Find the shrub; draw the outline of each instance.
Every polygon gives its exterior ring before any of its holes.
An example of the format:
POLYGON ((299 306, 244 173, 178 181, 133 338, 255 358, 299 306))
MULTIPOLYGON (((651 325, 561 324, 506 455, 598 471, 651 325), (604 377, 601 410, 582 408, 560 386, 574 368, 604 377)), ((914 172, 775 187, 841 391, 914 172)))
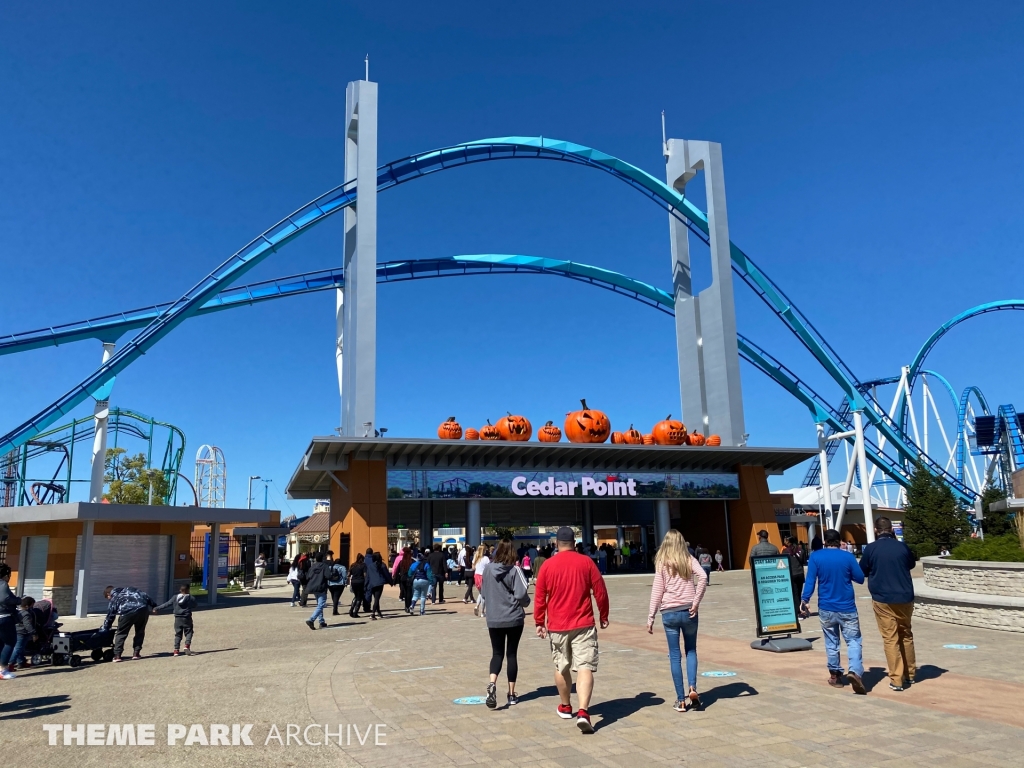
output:
POLYGON ((937 554, 942 546, 955 547, 969 535, 970 527, 966 511, 961 508, 948 485, 942 480, 931 474, 922 464, 918 463, 911 476, 911 483, 906 492, 907 497, 903 517, 905 542, 918 558, 937 554))
POLYGON ((1010 534, 999 536, 989 536, 984 539, 967 539, 952 550, 952 559, 974 561, 997 562, 1024 562, 1024 549, 1021 549, 1017 536, 1010 534))

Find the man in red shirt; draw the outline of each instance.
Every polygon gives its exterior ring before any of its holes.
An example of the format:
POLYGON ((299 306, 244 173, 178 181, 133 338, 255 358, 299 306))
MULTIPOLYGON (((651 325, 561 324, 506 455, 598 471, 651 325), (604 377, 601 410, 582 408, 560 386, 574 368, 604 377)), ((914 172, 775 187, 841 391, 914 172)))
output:
POLYGON ((555 669, 555 680, 560 699, 557 714, 564 719, 574 719, 570 696, 572 685, 571 671, 577 672, 576 684, 580 707, 575 716, 577 725, 583 733, 594 733, 587 710, 593 689, 593 675, 598 665, 598 641, 591 595, 597 600, 601 629, 608 627, 609 605, 608 594, 602 576, 591 558, 574 551, 575 533, 570 527, 561 527, 556 534, 557 554, 545 561, 537 576, 534 612, 537 634, 541 638, 549 638, 555 669))

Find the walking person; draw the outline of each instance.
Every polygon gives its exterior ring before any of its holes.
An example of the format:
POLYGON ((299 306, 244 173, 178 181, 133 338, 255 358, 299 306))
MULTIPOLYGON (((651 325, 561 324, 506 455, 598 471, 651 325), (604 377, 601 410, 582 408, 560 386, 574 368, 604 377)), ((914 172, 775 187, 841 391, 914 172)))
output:
POLYGON ((184 637, 184 654, 188 656, 194 655, 190 647, 194 636, 193 612, 197 607, 197 600, 191 595, 189 584, 184 584, 179 587, 179 594, 174 596, 165 603, 154 608, 154 613, 169 608, 173 609, 175 635, 174 639, 173 656, 180 656, 181 641, 184 637))
POLYGON ((324 612, 328 587, 328 577, 327 566, 322 552, 317 552, 307 575, 306 588, 307 595, 312 595, 316 602, 316 606, 313 613, 305 623, 311 630, 315 630, 318 624, 321 629, 327 627, 324 612))
POLYGON ((6 680, 16 678, 15 673, 10 669, 12 656, 18 639, 17 635, 18 609, 20 602, 19 598, 13 594, 8 583, 12 573, 11 568, 5 563, 0 563, 0 647, 0 679, 6 680))
POLYGON ((801 557, 801 552, 796 540, 793 536, 787 540, 787 545, 783 550, 782 554, 789 554, 789 560, 791 579, 792 592, 794 605, 799 605, 800 597, 802 593, 805 580, 805 575, 804 568, 801 557))
POLYGON ((299 605, 306 608, 308 604, 308 593, 309 595, 308 584, 309 572, 312 566, 313 561, 307 553, 300 554, 298 565, 299 575, 300 589, 299 605))
POLYGON ((608 595, 604 580, 591 559, 574 551, 575 534, 572 528, 563 525, 556 533, 557 554, 546 561, 537 574, 534 616, 538 638, 549 638, 555 669, 555 680, 560 700, 557 710, 558 716, 564 719, 574 719, 571 703, 572 671, 577 673, 576 688, 579 700, 579 708, 575 715, 577 727, 584 733, 594 733, 588 710, 599 656, 598 639, 591 596, 597 601, 602 630, 608 626, 609 606, 608 595))
POLYGON ((352 600, 348 615, 353 618, 359 618, 359 610, 363 600, 363 596, 365 592, 367 575, 367 568, 364 555, 360 552, 356 557, 356 561, 352 566, 349 573, 349 582, 352 595, 352 600))
POLYGON ((473 592, 475 581, 473 571, 473 564, 477 548, 468 547, 460 555, 460 566, 463 578, 467 587, 463 602, 466 604, 474 603, 475 599, 473 592))
POLYGON ((262 582, 266 571, 267 561, 262 552, 258 554, 254 564, 255 574, 254 585, 254 589, 262 589, 262 582))
POLYGON ((407 597, 405 587, 405 574, 413 560, 411 547, 403 547, 402 551, 396 557, 393 563, 390 571, 393 582, 398 583, 399 587, 399 599, 405 602, 407 597))
POLYGON ((714 557, 715 562, 717 566, 716 569, 719 572, 724 572, 724 565, 723 567, 724 558, 720 550, 716 550, 716 553, 714 557))
POLYGON ((848 676, 854 693, 863 695, 867 693, 863 681, 862 641, 853 583, 863 584, 864 576, 856 559, 852 554, 840 548, 840 533, 831 528, 824 533, 824 548, 811 554, 799 612, 805 617, 809 615, 807 603, 817 586, 819 618, 824 637, 827 663, 830 675, 829 685, 839 688, 844 686, 843 668, 841 664, 839 634, 847 644, 849 668, 848 676))
POLYGON ((916 674, 916 656, 911 622, 914 609, 914 591, 911 573, 917 560, 909 547, 895 537, 890 518, 878 517, 874 524, 876 540, 864 548, 859 564, 867 580, 877 626, 882 637, 887 662, 890 689, 901 693, 914 682, 916 674))
POLYGON ((380 600, 385 585, 392 583, 390 572, 384 564, 380 552, 374 552, 370 557, 367 569, 366 591, 373 601, 369 610, 372 620, 384 619, 380 606, 380 600))
POLYGON ((432 582, 432 570, 427 559, 421 551, 410 567, 408 574, 412 587, 412 597, 411 606, 406 612, 414 616, 417 603, 419 603, 419 615, 424 615, 427 596, 432 582))
POLYGON ((290 567, 287 577, 287 582, 292 586, 293 590, 290 606, 295 608, 300 597, 300 590, 301 586, 300 577, 300 572, 297 561, 293 561, 293 563, 290 567))
POLYGON ((483 571, 490 562, 487 545, 481 544, 478 548, 474 556, 474 583, 478 591, 478 595, 473 614, 480 617, 484 617, 485 606, 484 597, 481 588, 483 571))
POLYGON ((779 554, 779 548, 769 541, 769 536, 768 531, 763 529, 757 532, 758 542, 751 548, 750 555, 752 557, 771 556, 779 554))
POLYGON ((347 568, 341 562, 332 560, 329 565, 328 574, 328 588, 332 603, 332 615, 339 615, 338 607, 347 582, 348 576, 347 568))
POLYGON ((434 543, 433 548, 427 559, 433 579, 432 596, 436 596, 436 602, 442 605, 445 601, 444 594, 444 588, 448 573, 447 564, 448 559, 447 553, 443 552, 440 543, 434 543))
MULTIPOLYGON (((115 617, 118 621, 113 642, 114 662, 120 662, 128 633, 133 630, 133 660, 140 660, 149 614, 157 605, 147 593, 132 587, 119 587, 107 586, 104 591, 104 596, 108 601, 108 612, 99 632, 105 632, 110 629, 115 617)), ((217 588, 212 582, 211 587, 217 588)))
POLYGON ((705 549, 702 547, 698 547, 697 556, 699 566, 705 575, 706 580, 708 587, 710 584, 710 576, 712 565, 712 557, 709 550, 705 549))
POLYGON ((656 614, 660 611, 668 645, 670 666, 676 697, 673 709, 684 713, 688 706, 700 712, 703 706, 697 691, 697 654, 698 610, 707 586, 707 575, 699 561, 690 554, 684 537, 678 530, 669 529, 655 555, 655 573, 650 600, 647 632, 652 634, 656 614), (686 681, 683 677, 682 652, 686 657, 686 681), (680 650, 680 636, 683 641, 683 651, 680 650), (689 683, 688 693, 685 685, 687 679, 689 683))
MULTIPOLYGON (((488 607, 486 619, 492 652, 489 668, 490 679, 487 688, 485 703, 488 708, 495 709, 497 705, 496 682, 502 667, 503 661, 507 659, 507 677, 508 683, 507 702, 510 707, 519 703, 515 692, 518 670, 517 652, 525 624, 525 607, 531 603, 528 594, 528 576, 515 564, 516 556, 511 541, 503 540, 497 546, 493 561, 484 568, 481 589, 488 607)), ((525 561, 529 560, 528 552, 522 556, 525 561)))

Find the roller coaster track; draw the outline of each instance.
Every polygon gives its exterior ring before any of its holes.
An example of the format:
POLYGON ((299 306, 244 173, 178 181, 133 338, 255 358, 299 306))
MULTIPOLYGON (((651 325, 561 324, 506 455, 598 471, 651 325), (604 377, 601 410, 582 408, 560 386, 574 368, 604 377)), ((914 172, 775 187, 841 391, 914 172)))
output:
MULTIPOLYGON (((89 398, 103 396, 116 376, 220 292, 272 254, 321 221, 355 203, 355 181, 334 188, 293 213, 244 246, 141 329, 138 334, 75 387, 33 417, 0 438, 0 454, 21 445, 89 398)), ((708 224, 705 214, 669 186, 636 167, 597 150, 577 144, 540 137, 507 137, 466 143, 403 158, 378 168, 377 186, 379 191, 443 170, 481 162, 508 159, 539 159, 566 162, 603 170, 644 194, 681 221, 705 243, 708 239, 708 224)), ((860 390, 856 376, 782 290, 735 244, 730 243, 733 268, 799 339, 842 390, 854 410, 860 410, 892 446, 904 462, 920 460, 935 474, 947 480, 956 495, 969 502, 976 494, 920 450, 866 392, 860 390)))

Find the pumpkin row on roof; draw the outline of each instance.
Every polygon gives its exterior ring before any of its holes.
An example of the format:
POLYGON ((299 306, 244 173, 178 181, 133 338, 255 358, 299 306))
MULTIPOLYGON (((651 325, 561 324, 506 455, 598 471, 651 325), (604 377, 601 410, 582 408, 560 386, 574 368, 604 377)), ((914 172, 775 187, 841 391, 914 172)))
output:
MULTIPOLYGON (((612 432, 609 418, 605 413, 588 407, 585 399, 581 399, 581 409, 567 413, 564 425, 564 433, 570 443, 604 443, 610 438, 612 444, 721 446, 721 439, 717 434, 706 437, 700 433, 688 433, 683 423, 669 416, 655 424, 650 433, 643 434, 632 425, 624 432, 612 432)), ((526 417, 509 412, 494 425, 490 420, 480 429, 467 428, 465 432, 452 415, 438 427, 438 438, 456 440, 463 438, 472 440, 528 441, 533 433, 532 425, 526 417)), ((541 442, 560 442, 563 432, 550 420, 538 430, 537 439, 541 442)))

